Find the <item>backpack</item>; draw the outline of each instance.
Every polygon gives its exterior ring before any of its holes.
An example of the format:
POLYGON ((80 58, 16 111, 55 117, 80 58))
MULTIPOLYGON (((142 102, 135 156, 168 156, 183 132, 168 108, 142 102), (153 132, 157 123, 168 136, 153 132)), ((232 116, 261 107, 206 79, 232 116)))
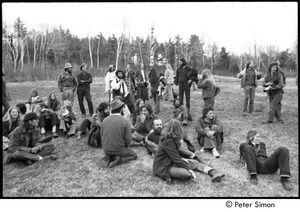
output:
POLYGON ((214 97, 215 97, 219 94, 220 90, 220 87, 216 86, 216 88, 214 93, 214 97))
POLYGON ((88 138, 87 144, 90 146, 95 147, 100 147, 100 148, 102 147, 100 133, 100 126, 99 126, 96 125, 92 127, 89 133, 88 138))

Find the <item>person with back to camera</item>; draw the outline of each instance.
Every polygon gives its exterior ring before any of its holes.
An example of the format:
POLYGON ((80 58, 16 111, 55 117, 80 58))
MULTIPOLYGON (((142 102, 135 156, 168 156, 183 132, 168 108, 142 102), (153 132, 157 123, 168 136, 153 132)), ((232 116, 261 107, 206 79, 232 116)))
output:
POLYGON ((292 190, 293 188, 290 181, 288 180, 291 176, 289 162, 289 153, 288 149, 284 147, 280 147, 275 150, 269 157, 267 155, 265 142, 261 142, 261 137, 259 133, 255 130, 251 130, 247 132, 246 140, 247 142, 241 144, 239 148, 240 150, 240 158, 245 160, 246 166, 250 176, 250 182, 255 185, 259 184, 258 183, 257 174, 271 174, 275 173, 279 169, 280 172, 281 182, 283 186, 286 190, 292 190))

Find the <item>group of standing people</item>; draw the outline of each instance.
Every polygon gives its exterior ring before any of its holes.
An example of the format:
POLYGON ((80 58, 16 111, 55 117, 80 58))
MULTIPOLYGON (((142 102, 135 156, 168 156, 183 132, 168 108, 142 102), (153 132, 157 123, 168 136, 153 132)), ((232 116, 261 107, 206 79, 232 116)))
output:
MULTIPOLYGON (((80 67, 81 73, 75 77, 72 72, 73 66, 66 62, 64 72, 58 77, 58 87, 62 94, 62 105, 57 99, 55 93, 51 93, 45 104, 38 94, 37 90, 33 89, 30 93, 30 99, 25 103, 26 112, 21 114, 22 107, 13 107, 7 110, 5 124, 5 135, 9 141, 5 162, 12 160, 23 160, 29 165, 44 158, 56 159, 54 152, 55 148, 53 144, 49 144, 52 138, 44 136, 47 129, 52 130, 53 137, 57 137, 57 127, 70 136, 75 135, 76 127, 76 116, 72 108, 74 101, 74 93, 77 89, 79 107, 84 119, 80 126, 77 139, 80 140, 83 134, 89 134, 88 142, 91 146, 102 147, 105 154, 105 166, 111 168, 126 162, 137 159, 137 153, 131 148, 137 146, 144 146, 154 158, 153 167, 153 173, 170 184, 175 179, 196 179, 195 171, 207 174, 212 178, 212 182, 220 182, 225 175, 210 167, 196 154, 193 146, 186 136, 184 126, 188 125, 188 121, 192 121, 190 101, 190 89, 192 84, 196 83, 198 88, 202 90, 202 95, 204 106, 201 117, 196 121, 195 128, 198 142, 201 148, 200 152, 210 150, 215 158, 220 158, 219 150, 223 142, 223 127, 220 121, 214 114, 215 97, 221 92, 208 68, 203 70, 199 80, 197 70, 188 67, 186 59, 181 58, 179 67, 175 74, 170 64, 166 64, 164 73, 157 73, 154 63, 150 67, 150 73, 146 74, 144 66, 141 62, 137 71, 133 71, 128 64, 125 70, 116 70, 115 66, 111 65, 105 76, 105 92, 109 95, 108 102, 101 102, 94 113, 90 90, 90 85, 93 81, 91 74, 87 72, 87 65, 83 63, 80 67), (159 117, 160 109, 160 100, 165 89, 165 100, 174 102, 173 118, 164 125, 159 117), (91 120, 87 118, 83 102, 84 97, 87 101, 91 120), (173 88, 173 83, 179 87, 179 99, 174 95, 173 88), (149 97, 153 98, 154 108, 148 103, 149 97)), ((280 169, 282 185, 289 191, 292 187, 288 180, 290 176, 289 167, 289 154, 287 149, 282 147, 277 150, 268 158, 263 144, 258 142, 259 136, 258 132, 250 130, 247 135, 247 143, 240 145, 240 155, 245 159, 252 183, 257 184, 257 173, 267 174, 273 173, 280 169)), ((263 84, 269 97, 270 111, 267 123, 272 123, 274 116, 281 122, 281 101, 285 79, 284 75, 280 73, 278 63, 271 63, 263 84)), ((261 78, 261 74, 254 69, 254 65, 251 61, 243 71, 239 73, 237 77, 242 79, 241 84, 245 91, 244 112, 247 112, 249 101, 249 113, 253 113, 255 92, 257 81, 261 78)), ((8 96, 6 89, 3 98, 8 96)))

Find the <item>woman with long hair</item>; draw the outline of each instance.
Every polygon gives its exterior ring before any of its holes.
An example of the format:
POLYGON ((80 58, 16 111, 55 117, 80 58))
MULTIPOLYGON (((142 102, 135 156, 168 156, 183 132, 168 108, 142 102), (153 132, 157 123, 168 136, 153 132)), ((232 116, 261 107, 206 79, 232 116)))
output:
POLYGON ((215 101, 215 97, 218 93, 219 92, 219 88, 216 85, 215 81, 211 72, 209 69, 204 69, 202 72, 202 79, 199 80, 198 85, 197 84, 198 89, 202 89, 202 97, 204 101, 204 107, 214 107, 215 101))
POLYGON ((171 184, 173 178, 182 179, 195 179, 196 176, 193 170, 200 172, 205 173, 212 177, 212 182, 220 182, 222 177, 224 177, 224 174, 219 174, 216 170, 196 161, 196 160, 182 158, 179 153, 178 149, 180 148, 183 131, 180 121, 172 119, 163 130, 163 138, 159 145, 154 159, 153 166, 153 174, 167 181, 168 184, 171 184))
POLYGON ((245 97, 244 104, 243 114, 246 115, 248 104, 249 101, 249 113, 251 114, 253 111, 254 106, 255 90, 257 86, 257 79, 258 81, 261 77, 261 74, 254 69, 254 63, 251 61, 250 61, 246 64, 246 68, 237 75, 237 78, 241 79, 241 87, 244 88, 245 97))
POLYGON ((45 103, 47 106, 47 108, 53 110, 55 112, 59 111, 61 108, 61 104, 59 100, 57 98, 55 93, 53 92, 49 94, 47 102, 45 103))

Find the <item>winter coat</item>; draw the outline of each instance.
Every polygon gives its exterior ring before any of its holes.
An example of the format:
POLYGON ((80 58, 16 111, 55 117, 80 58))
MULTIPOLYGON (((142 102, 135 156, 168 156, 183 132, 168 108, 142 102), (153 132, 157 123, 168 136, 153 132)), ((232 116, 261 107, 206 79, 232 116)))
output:
POLYGON ((205 79, 204 81, 200 80, 197 85, 198 90, 199 89, 202 89, 202 97, 203 99, 208 98, 213 98, 215 97, 216 89, 217 87, 209 80, 205 79))
POLYGON ((181 144, 179 140, 174 138, 167 138, 161 142, 158 146, 157 152, 156 152, 153 164, 153 174, 157 176, 164 179, 169 178, 171 178, 170 173, 170 169, 173 167, 179 167, 187 169, 189 169, 188 163, 185 162, 179 154, 178 149, 179 149, 181 144))
POLYGON ((192 80, 193 79, 189 77, 191 77, 191 73, 190 72, 192 71, 190 67, 186 65, 187 66, 180 67, 177 69, 176 76, 174 82, 175 85, 182 84, 184 84, 188 82, 188 80, 192 80))
POLYGON ((68 87, 68 88, 72 88, 73 91, 75 91, 77 87, 77 82, 76 78, 73 74, 66 71, 60 75, 58 79, 58 87, 61 92, 63 91, 63 88, 68 87))

